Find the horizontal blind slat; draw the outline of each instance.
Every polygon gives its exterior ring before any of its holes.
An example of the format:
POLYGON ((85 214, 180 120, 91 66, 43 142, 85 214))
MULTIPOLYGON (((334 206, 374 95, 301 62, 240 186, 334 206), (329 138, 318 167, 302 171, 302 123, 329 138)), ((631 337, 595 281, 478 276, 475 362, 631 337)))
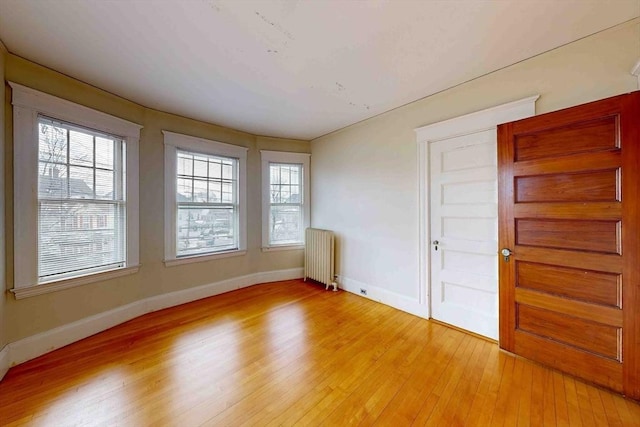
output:
POLYGON ((125 265, 126 256, 125 243, 126 217, 126 204, 124 200, 124 143, 120 138, 93 130, 39 116, 38 183, 38 274, 40 282, 66 277, 74 277, 125 265))

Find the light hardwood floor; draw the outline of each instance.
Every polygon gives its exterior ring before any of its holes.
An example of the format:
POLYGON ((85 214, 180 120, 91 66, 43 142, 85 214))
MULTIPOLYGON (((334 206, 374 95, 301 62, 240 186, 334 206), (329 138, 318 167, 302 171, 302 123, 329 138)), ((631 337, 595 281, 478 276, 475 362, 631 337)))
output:
POLYGON ((521 426, 568 425, 574 426, 640 425, 640 405, 615 394, 500 351, 495 344, 345 292, 324 291, 323 287, 292 280, 252 287, 149 314, 11 369, 0 384, 0 425, 210 426, 347 425, 521 426))

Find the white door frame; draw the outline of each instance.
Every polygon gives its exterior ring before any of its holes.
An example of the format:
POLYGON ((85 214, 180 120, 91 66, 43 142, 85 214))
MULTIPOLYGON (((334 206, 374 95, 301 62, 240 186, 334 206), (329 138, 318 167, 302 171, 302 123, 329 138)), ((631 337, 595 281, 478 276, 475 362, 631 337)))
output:
POLYGON ((427 317, 431 318, 430 283, 430 265, 431 261, 430 240, 430 213, 429 202, 430 198, 428 181, 429 175, 429 144, 441 140, 488 130, 495 128, 500 124, 525 118, 535 116, 535 103, 540 95, 536 95, 515 101, 429 125, 415 129, 418 147, 418 170, 419 240, 419 288, 418 293, 419 303, 427 308, 427 317))

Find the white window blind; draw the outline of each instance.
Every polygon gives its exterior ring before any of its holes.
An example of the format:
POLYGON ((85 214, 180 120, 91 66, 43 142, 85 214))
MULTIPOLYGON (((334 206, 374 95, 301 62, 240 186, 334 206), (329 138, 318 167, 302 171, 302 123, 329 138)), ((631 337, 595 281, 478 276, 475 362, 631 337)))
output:
POLYGON ((121 138, 40 116, 38 122, 38 278, 42 282, 107 270, 125 266, 126 256, 126 245, 125 154, 125 143, 121 138))
POLYGON ((303 164, 269 163, 269 190, 270 194, 269 205, 269 245, 295 245, 304 243, 303 188, 303 164))
POLYGON ((234 158, 177 150, 176 203, 177 207, 176 252, 177 257, 183 257, 235 250, 239 249, 239 231, 238 176, 239 160, 234 158))

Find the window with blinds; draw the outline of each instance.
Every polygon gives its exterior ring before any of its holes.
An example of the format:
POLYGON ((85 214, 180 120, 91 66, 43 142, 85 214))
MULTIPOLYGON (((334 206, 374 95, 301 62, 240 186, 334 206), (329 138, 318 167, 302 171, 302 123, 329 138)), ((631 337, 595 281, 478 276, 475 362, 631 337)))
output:
POLYGON ((181 257, 235 250, 239 248, 238 164, 239 159, 178 150, 176 170, 177 174, 176 197, 177 210, 176 249, 176 257, 181 257))
POLYGON ((269 186, 270 193, 269 206, 269 245, 287 245, 304 244, 303 194, 302 188, 303 164, 269 163, 269 175, 270 179, 269 186))
POLYGON ((125 143, 121 138, 40 116, 38 120, 38 272, 39 283, 107 270, 124 266, 126 258, 125 242, 126 238, 125 157, 125 143))

